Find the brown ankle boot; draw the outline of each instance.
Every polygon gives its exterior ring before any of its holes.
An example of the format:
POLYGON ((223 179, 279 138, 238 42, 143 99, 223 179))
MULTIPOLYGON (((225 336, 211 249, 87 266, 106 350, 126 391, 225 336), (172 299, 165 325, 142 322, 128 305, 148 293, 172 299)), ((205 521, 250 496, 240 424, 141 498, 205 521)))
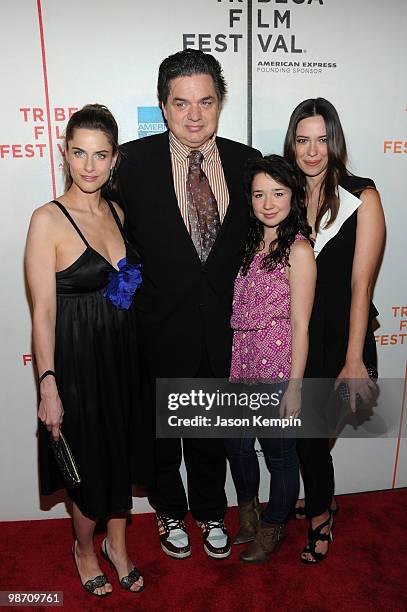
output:
POLYGON ((239 530, 233 541, 233 544, 241 544, 253 541, 255 537, 261 511, 261 507, 257 498, 257 497, 247 502, 239 503, 239 530))
POLYGON ((240 555, 240 560, 249 563, 260 563, 266 561, 271 553, 276 552, 279 546, 281 541, 285 536, 284 524, 275 524, 259 521, 255 539, 240 555))

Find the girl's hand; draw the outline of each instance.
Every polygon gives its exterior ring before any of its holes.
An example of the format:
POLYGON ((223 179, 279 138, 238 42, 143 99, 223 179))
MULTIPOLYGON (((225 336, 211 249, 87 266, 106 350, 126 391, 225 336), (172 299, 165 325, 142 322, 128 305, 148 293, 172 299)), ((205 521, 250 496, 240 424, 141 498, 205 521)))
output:
POLYGON ((362 360, 355 362, 346 362, 335 382, 335 391, 342 383, 347 385, 349 392, 350 399, 349 399, 351 411, 356 413, 357 403, 357 395, 361 398, 363 402, 367 404, 371 403, 375 395, 376 385, 374 381, 369 376, 365 365, 362 360))
POLYGON ((45 424, 49 432, 51 432, 54 440, 58 440, 64 413, 61 400, 58 394, 57 388, 54 380, 44 379, 40 387, 41 400, 39 405, 38 416, 41 421, 45 424))
POLYGON ((279 412, 281 418, 298 417, 301 411, 301 387, 295 387, 293 388, 289 386, 283 396, 280 402, 279 412))

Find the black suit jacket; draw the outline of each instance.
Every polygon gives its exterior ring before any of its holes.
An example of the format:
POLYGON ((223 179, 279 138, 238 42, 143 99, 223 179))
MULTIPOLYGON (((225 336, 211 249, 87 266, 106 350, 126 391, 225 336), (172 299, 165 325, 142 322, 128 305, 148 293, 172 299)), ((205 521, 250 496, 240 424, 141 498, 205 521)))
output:
POLYGON ((218 236, 205 264, 201 263, 180 212, 174 188, 168 136, 167 132, 126 143, 122 148, 123 155, 119 168, 120 193, 126 216, 126 229, 129 240, 142 256, 143 285, 134 298, 139 317, 142 354, 149 365, 150 373, 155 377, 193 377, 198 370, 205 341, 212 369, 217 377, 229 375, 232 332, 230 326, 231 307, 234 280, 238 271, 248 228, 248 204, 243 191, 242 181, 244 164, 248 158, 261 156, 260 152, 245 145, 222 138, 216 140, 229 193, 229 205, 218 236))

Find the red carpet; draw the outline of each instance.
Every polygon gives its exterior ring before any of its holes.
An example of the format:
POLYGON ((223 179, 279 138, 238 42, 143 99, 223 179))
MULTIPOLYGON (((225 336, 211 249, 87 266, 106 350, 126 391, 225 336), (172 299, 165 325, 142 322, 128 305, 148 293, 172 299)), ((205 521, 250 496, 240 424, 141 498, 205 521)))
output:
MULTIPOLYGON (((389 491, 338 497, 340 508, 334 527, 334 540, 327 560, 316 566, 305 566, 300 563, 298 554, 305 541, 306 522, 302 520, 291 520, 288 525, 288 536, 280 550, 268 563, 254 566, 242 564, 237 560, 240 547, 234 547, 231 558, 225 561, 215 561, 207 558, 201 546, 200 530, 187 518, 193 549, 192 556, 186 560, 171 560, 162 553, 156 533, 154 515, 134 516, 128 530, 129 553, 142 571, 146 582, 146 591, 135 596, 120 590, 116 580, 112 580, 115 591, 108 599, 100 600, 86 593, 80 585, 70 553, 72 539, 70 519, 2 523, 0 541, 0 590, 64 590, 64 612, 76 612, 89 610, 191 612, 248 612, 297 610, 303 612, 344 611, 348 612, 407 611, 406 585, 407 581, 407 489, 389 491)), ((237 511, 233 508, 228 511, 226 521, 232 533, 237 527, 237 511)), ((111 570, 102 559, 102 568, 111 577, 111 570)), ((40 607, 25 609, 46 610, 52 608, 40 607)), ((96 542, 100 545, 102 535, 97 535, 96 542)))

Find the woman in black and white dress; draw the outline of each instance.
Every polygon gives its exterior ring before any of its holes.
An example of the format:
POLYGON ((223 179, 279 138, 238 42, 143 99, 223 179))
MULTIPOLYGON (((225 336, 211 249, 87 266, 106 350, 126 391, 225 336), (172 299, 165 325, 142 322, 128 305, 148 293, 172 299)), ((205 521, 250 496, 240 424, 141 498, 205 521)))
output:
MULTIPOLYGON (((309 353, 305 377, 336 379, 336 388, 345 378, 349 387, 351 408, 355 411, 357 395, 366 400, 370 397, 372 385, 367 368, 376 368, 376 351, 371 321, 377 313, 371 302, 372 291, 384 241, 385 228, 383 212, 379 195, 372 180, 351 175, 346 167, 347 159, 346 143, 338 114, 333 105, 322 97, 301 102, 292 113, 285 140, 284 154, 299 170, 304 187, 308 222, 311 227, 317 266, 317 282, 314 306, 309 329, 309 353)), ((331 536, 333 515, 337 510, 334 494, 334 476, 329 439, 299 439, 297 444, 304 482, 306 515, 310 522, 309 540, 301 555, 301 561, 309 564, 321 561, 326 557, 331 536)), ((321 401, 320 409, 325 407, 321 401)))

